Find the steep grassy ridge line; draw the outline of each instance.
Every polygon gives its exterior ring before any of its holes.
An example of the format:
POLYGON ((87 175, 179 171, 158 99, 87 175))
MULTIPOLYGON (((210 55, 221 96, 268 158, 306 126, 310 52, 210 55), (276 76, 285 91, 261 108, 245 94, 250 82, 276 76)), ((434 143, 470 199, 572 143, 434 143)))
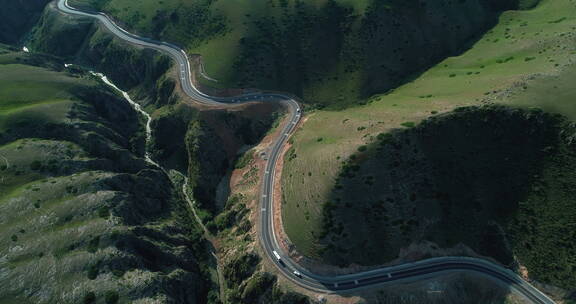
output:
POLYGON ((576 129, 566 119, 537 110, 528 111, 493 106, 478 108, 459 108, 454 112, 425 120, 416 127, 379 136, 376 141, 350 157, 343 166, 329 200, 323 207, 324 214, 322 235, 323 257, 332 263, 345 265, 351 262, 365 265, 385 263, 396 258, 402 248, 407 248, 412 242, 429 241, 435 243, 431 247, 449 248, 461 243, 482 255, 494 258, 504 265, 514 266, 515 258, 519 264, 527 266, 532 278, 570 289, 576 288, 573 269, 576 249, 566 242, 574 236, 569 227, 575 224, 576 205, 572 203, 574 183, 572 165, 576 156, 573 143, 576 129), (555 261, 556 267, 550 267, 550 261, 555 261))
POLYGON ((193 225, 185 205, 167 176, 143 159, 143 132, 140 118, 124 100, 84 73, 64 73, 22 63, 39 60, 36 55, 3 53, 0 57, 0 135, 0 245, 0 297, 2 303, 113 303, 158 301, 167 302, 207 303, 210 282, 207 276, 205 250, 201 231, 193 225))
POLYGON ((447 59, 423 74, 412 82, 386 94, 378 95, 366 100, 367 105, 336 112, 326 111, 316 111, 309 116, 305 124, 293 137, 291 150, 287 153, 283 176, 283 218, 286 232, 298 251, 307 256, 319 258, 321 248, 315 245, 321 232, 322 214, 322 205, 328 201, 343 162, 362 145, 369 143, 380 133, 385 133, 395 128, 406 128, 436 112, 446 112, 460 106, 494 102, 532 107, 542 107, 559 111, 572 119, 576 118, 576 112, 568 105, 573 103, 573 96, 560 94, 554 99, 546 95, 556 96, 560 89, 555 89, 554 81, 561 78, 565 89, 571 82, 567 70, 575 70, 571 64, 575 61, 574 34, 572 28, 576 25, 575 2, 570 0, 544 1, 533 10, 505 12, 500 18, 499 24, 485 35, 466 52, 459 56, 447 59), (545 79, 550 87, 537 89, 539 81, 545 79), (542 98, 534 98, 535 94, 542 98))
POLYGON ((495 24, 498 14, 504 10, 517 8, 519 4, 515 0, 426 1, 369 0, 307 1, 188 1, 176 0, 160 1, 150 0, 140 1, 112 0, 108 1, 74 0, 71 5, 105 11, 131 30, 143 35, 180 44, 190 52, 203 55, 209 76, 219 80, 218 85, 224 87, 250 87, 288 91, 298 95, 307 103, 336 108, 342 108, 355 104, 361 98, 396 87, 412 76, 447 56, 459 53, 474 39, 495 24))

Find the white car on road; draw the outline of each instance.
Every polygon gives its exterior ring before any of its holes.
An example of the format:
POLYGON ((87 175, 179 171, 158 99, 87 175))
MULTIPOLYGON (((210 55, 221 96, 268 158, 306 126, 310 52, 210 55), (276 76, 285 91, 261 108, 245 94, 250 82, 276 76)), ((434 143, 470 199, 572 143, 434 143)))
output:
POLYGON ((281 261, 281 258, 279 254, 275 251, 273 251, 273 253, 275 257, 278 261, 281 261))

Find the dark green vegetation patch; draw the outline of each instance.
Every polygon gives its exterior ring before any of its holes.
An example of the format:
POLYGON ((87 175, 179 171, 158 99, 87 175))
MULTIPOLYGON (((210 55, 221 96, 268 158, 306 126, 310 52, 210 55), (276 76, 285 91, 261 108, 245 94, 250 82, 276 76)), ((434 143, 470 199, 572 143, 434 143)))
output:
POLYGON ((497 0, 440 1, 370 0, 347 1, 341 0, 318 1, 272 0, 240 1, 184 1, 178 0, 152 1, 148 0, 130 4, 117 0, 75 0, 70 3, 79 7, 105 11, 120 20, 124 26, 142 35, 178 44, 194 53, 201 53, 206 60, 208 73, 220 81, 212 85, 282 90, 297 94, 306 102, 322 107, 344 108, 370 96, 396 87, 443 59, 460 53, 482 34, 497 22, 498 15, 504 10, 533 7, 538 0, 497 0))
POLYGON ((40 17, 42 10, 49 1, 50 0, 33 0, 29 1, 2 1, 0 12, 0 43, 17 43, 25 33, 32 28, 40 17))
POLYGON ((304 98, 305 102, 337 108, 349 106, 356 101, 396 87, 417 73, 446 57, 460 52, 466 44, 495 23, 498 12, 516 7, 512 1, 418 1, 390 0, 386 1, 370 1, 366 9, 359 14, 352 7, 336 1, 328 1, 321 5, 308 1, 279 1, 281 13, 276 16, 249 16, 248 21, 248 33, 239 40, 240 52, 235 61, 233 78, 238 86, 288 90, 304 98))
POLYGON ((547 114, 538 110, 524 110, 493 106, 459 108, 452 113, 431 118, 412 128, 381 135, 364 151, 360 151, 345 161, 330 201, 325 203, 322 241, 325 246, 323 254, 325 261, 338 264, 358 263, 371 265, 389 261, 397 257, 400 249, 419 241, 430 241, 443 248, 463 243, 482 255, 493 257, 506 266, 525 265, 533 278, 567 288, 576 287, 576 246, 573 242, 576 236, 573 227, 576 223, 576 205, 574 201, 576 185, 576 127, 558 115, 547 114))

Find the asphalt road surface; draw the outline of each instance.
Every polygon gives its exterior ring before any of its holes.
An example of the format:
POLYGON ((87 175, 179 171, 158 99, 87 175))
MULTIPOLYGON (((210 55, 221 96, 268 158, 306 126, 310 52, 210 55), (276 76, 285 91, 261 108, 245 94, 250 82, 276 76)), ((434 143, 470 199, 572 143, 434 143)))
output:
POLYGON ((283 147, 301 119, 302 114, 298 103, 291 96, 275 93, 253 93, 231 97, 216 97, 205 94, 196 88, 193 82, 191 67, 187 54, 179 47, 169 43, 156 41, 129 33, 113 22, 109 17, 102 13, 96 12, 81 11, 69 6, 66 0, 57 0, 57 9, 66 14, 87 17, 96 19, 112 33, 121 39, 135 45, 160 51, 172 57, 179 66, 179 78, 183 91, 193 99, 205 105, 215 105, 219 106, 240 103, 259 101, 272 102, 279 102, 289 109, 289 120, 279 137, 268 152, 268 156, 261 193, 259 238, 268 257, 282 274, 297 285, 310 290, 326 293, 342 293, 376 285, 391 284, 409 280, 418 280, 436 276, 448 272, 476 272, 501 281, 534 303, 543 304, 556 303, 511 270, 485 260, 465 257, 444 257, 428 259, 421 261, 346 275, 334 276, 326 276, 313 273, 293 262, 281 249, 274 233, 273 200, 274 171, 283 147), (274 252, 279 255, 280 259, 275 257, 274 252), (299 272, 297 276, 293 271, 299 272))

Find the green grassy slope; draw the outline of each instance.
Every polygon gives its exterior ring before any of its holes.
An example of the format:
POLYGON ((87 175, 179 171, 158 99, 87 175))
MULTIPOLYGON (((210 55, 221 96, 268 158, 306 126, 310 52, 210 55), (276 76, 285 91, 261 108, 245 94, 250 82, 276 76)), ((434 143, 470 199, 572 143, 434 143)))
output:
POLYGON ((0 83, 2 81, 2 89, 0 95, 0 99, 4 102, 0 106, 0 131, 10 131, 12 125, 23 125, 31 123, 36 120, 52 121, 65 119, 70 97, 69 90, 79 85, 79 81, 58 73, 40 69, 30 66, 18 64, 6 64, 1 67, 0 83), (45 110, 52 107, 52 111, 45 110))
POLYGON ((387 94, 378 95, 365 101, 370 104, 337 112, 317 111, 309 115, 305 124, 294 136, 292 149, 287 153, 283 176, 284 201, 283 214, 286 232, 298 250, 309 256, 321 258, 321 247, 316 245, 322 230, 322 207, 329 199, 344 160, 357 151, 359 146, 372 142, 379 133, 385 133, 396 128, 405 128, 435 113, 447 112, 460 106, 494 102, 529 107, 539 107, 566 115, 571 119, 576 118, 573 106, 572 82, 574 54, 572 27, 576 26, 573 1, 543 1, 538 7, 529 11, 504 13, 496 27, 485 35, 466 52, 460 56, 448 58, 413 81, 387 94))
POLYGON ((375 264, 387 262, 397 257, 401 249, 416 241, 431 241, 443 249, 463 243, 482 255, 493 257, 505 265, 513 265, 514 258, 527 267, 533 278, 567 288, 576 288, 573 269, 575 263, 576 249, 566 242, 574 236, 569 227, 575 224, 576 205, 572 203, 574 183, 572 167, 576 156, 572 141, 575 131, 569 121, 538 111, 511 110, 503 107, 462 108, 452 113, 428 119, 416 127, 384 135, 347 160, 337 180, 337 185, 323 208, 324 214, 322 235, 323 257, 334 264, 375 264), (550 267, 550 261, 555 261, 556 267, 550 267))
MULTIPOLYGON (((176 91, 176 84, 171 75, 166 58, 148 50, 136 49, 112 37, 88 20, 73 18, 64 18, 48 9, 30 33, 27 43, 32 50, 60 56, 56 58, 45 55, 26 56, 22 53, 0 52, 0 63, 22 63, 4 77, 6 94, 11 99, 18 98, 5 104, 5 108, 44 104, 51 105, 51 93, 69 103, 69 89, 76 90, 76 85, 65 86, 67 78, 62 74, 29 67, 23 63, 30 63, 68 72, 82 72, 81 64, 106 74, 118 85, 129 92, 152 116, 152 140, 149 146, 153 158, 167 170, 174 169, 188 175, 192 193, 195 198, 197 210, 204 222, 211 230, 228 213, 218 216, 226 199, 221 194, 226 192, 225 183, 239 152, 249 145, 257 144, 278 116, 278 105, 250 105, 243 112, 237 109, 198 111, 180 99, 176 91), (35 82, 24 84, 21 80, 11 80, 16 73, 31 77, 38 75, 35 82), (56 83, 40 84, 50 78, 62 80, 56 83), (64 63, 78 64, 64 69, 64 63), (26 93, 31 93, 33 97, 28 98, 26 93)), ((170 277, 178 277, 166 283, 172 287, 162 295, 156 295, 161 300, 179 296, 182 301, 195 303, 194 295, 207 292, 204 286, 190 286, 203 280, 191 277, 186 287, 192 290, 183 295, 178 275, 170 273, 170 277)), ((189 219, 184 218, 185 222, 175 221, 173 217, 166 217, 166 221, 154 221, 154 228, 176 231, 189 226, 189 219), (180 228, 172 227, 172 223, 180 228)), ((263 294, 271 298, 272 287, 262 290, 252 281, 247 295, 242 297, 243 302, 250 303, 263 294)), ((303 296, 278 290, 275 285, 273 298, 279 302, 304 301, 303 296)), ((187 257, 188 261, 198 258, 197 253, 202 250, 196 230, 191 228, 190 245, 194 250, 194 254, 187 257)), ((12 181, 14 197, 21 195, 21 185, 42 177, 31 173, 24 179, 12 181)), ((147 254, 146 267, 165 272, 163 261, 158 261, 155 253, 151 256, 147 254)), ((33 165, 43 171, 52 170, 59 165, 50 158, 33 165)), ((125 290, 131 293, 133 298, 139 297, 146 298, 150 293, 129 285, 125 290)), ((227 290, 234 295, 236 304, 243 287, 230 283, 227 290)), ((142 148, 141 136, 136 136, 126 144, 141 152, 142 148)), ((209 290, 208 298, 199 303, 213 303, 217 297, 217 286, 209 290)), ((115 266, 105 266, 105 272, 122 275, 122 269, 116 271, 115 266)), ((242 222, 243 232, 247 234, 252 224, 246 218, 242 222)), ((60 116, 53 121, 66 118, 69 104, 65 103, 60 116)), ((66 153, 85 156, 86 152, 80 147, 66 153)), ((92 148, 106 149, 106 143, 94 142, 92 148)), ((28 149, 22 156, 33 159, 37 156, 28 149)), ((198 261, 198 267, 204 270, 209 261, 198 261)), ((182 263, 169 257, 161 256, 168 263, 182 263)), ((67 217, 83 211, 73 207, 67 217)), ((148 180, 139 182, 137 187, 147 187, 148 180)), ((11 161, 18 157, 13 153, 6 153, 11 161)), ((234 260, 222 267, 234 268, 234 260)), ((127 212, 122 215, 128 219, 133 212, 127 212)), ((44 189, 39 189, 41 197, 46 196, 44 189)), ((211 269, 211 278, 216 277, 215 269, 211 269)), ((176 215, 181 218, 185 214, 177 210, 176 215)), ((99 291, 95 293, 101 300, 103 292, 99 291)), ((74 196, 70 195, 61 200, 72 200, 74 196)), ((161 183, 157 187, 172 188, 161 183)), ((132 280, 140 278, 131 273, 132 280)), ((153 192, 163 192, 153 187, 153 192)), ((246 235, 243 240, 248 241, 250 236, 246 235)), ((157 194, 145 193, 149 197, 157 194)), ((243 211, 244 218, 250 216, 243 211)), ((124 164, 126 160, 115 161, 124 164)), ((82 223, 74 223, 74 228, 82 223)), ((162 219, 167 215, 161 212, 162 219)), ((16 225, 10 222, 7 227, 16 225)), ((188 255, 188 251, 179 253, 188 255)))
POLYGON ((156 0, 137 1, 113 0, 109 1, 73 0, 70 4, 106 11, 130 29, 139 33, 180 44, 191 52, 203 55, 209 75, 219 80, 215 85, 225 87, 250 87, 288 91, 303 97, 304 102, 337 108, 347 107, 372 94, 394 88, 432 64, 467 47, 468 43, 495 23, 497 16, 501 11, 519 7, 515 0, 498 1, 482 0, 440 2, 434 1, 419 2, 390 0, 380 1, 322 1, 318 0, 308 1, 208 1, 156 0))
POLYGON ((169 302, 177 299, 192 303, 207 303, 209 281, 205 275, 205 249, 200 230, 193 225, 178 191, 163 172, 149 165, 142 159, 143 143, 142 125, 138 116, 124 100, 86 74, 69 74, 23 63, 47 58, 7 52, 0 56, 0 196, 0 280, 0 299, 4 303, 90 303, 92 297, 99 303, 109 303, 157 300, 169 302))

